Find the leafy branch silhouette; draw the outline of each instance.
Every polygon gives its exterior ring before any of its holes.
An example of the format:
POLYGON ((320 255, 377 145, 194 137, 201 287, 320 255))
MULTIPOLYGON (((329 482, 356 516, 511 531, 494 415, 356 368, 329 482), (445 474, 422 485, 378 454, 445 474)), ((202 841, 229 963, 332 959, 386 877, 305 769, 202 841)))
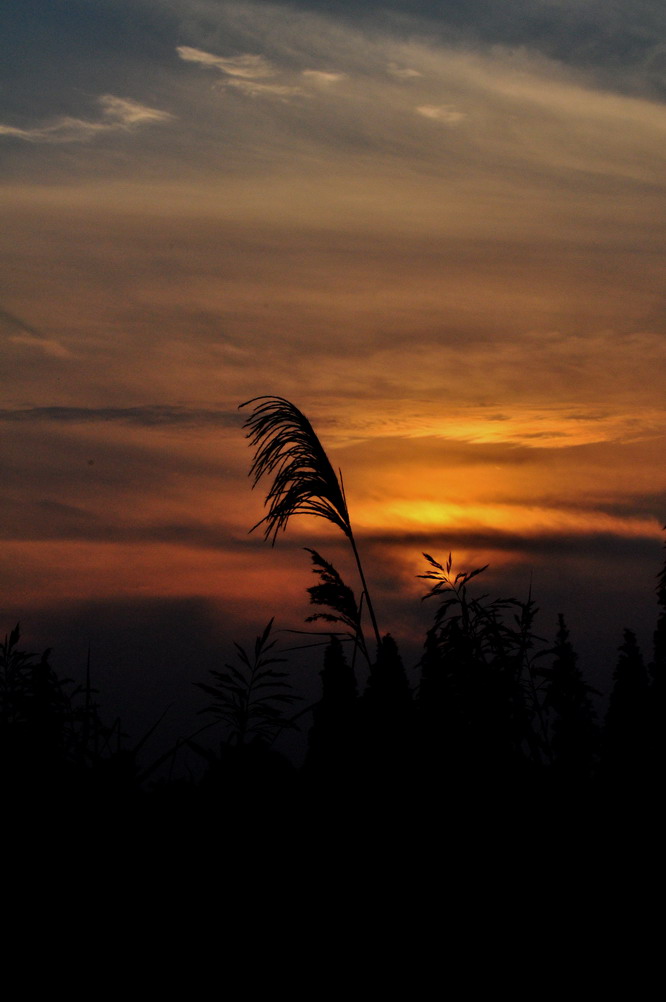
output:
POLYGON ((353 591, 342 579, 336 568, 315 550, 305 547, 311 555, 313 564, 313 572, 319 575, 321 583, 307 588, 311 604, 328 608, 329 612, 318 611, 307 617, 306 622, 322 621, 332 623, 339 623, 347 627, 357 647, 369 664, 370 660, 362 629, 361 616, 361 606, 357 604, 353 591))
POLYGON ((276 670, 271 666, 284 663, 285 659, 271 654, 277 641, 269 639, 273 623, 271 619, 260 636, 256 638, 252 657, 238 642, 234 644, 241 667, 226 663, 225 670, 209 672, 215 680, 214 684, 199 682, 193 684, 212 698, 212 702, 199 713, 210 714, 230 728, 229 743, 243 746, 251 736, 271 740, 285 727, 291 726, 291 722, 284 720, 284 709, 301 698, 292 693, 292 684, 285 681, 288 673, 276 670))

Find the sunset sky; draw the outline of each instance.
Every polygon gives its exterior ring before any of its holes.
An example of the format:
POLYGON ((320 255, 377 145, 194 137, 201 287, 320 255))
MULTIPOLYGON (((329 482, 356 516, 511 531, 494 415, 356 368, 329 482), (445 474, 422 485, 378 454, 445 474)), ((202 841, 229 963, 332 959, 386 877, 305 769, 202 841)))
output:
POLYGON ((96 642, 101 660, 117 655, 122 629, 166 660, 195 642, 226 655, 233 639, 246 640, 274 614, 281 626, 302 627, 311 577, 305 545, 314 546, 353 576, 342 538, 323 522, 294 522, 273 549, 247 530, 262 516, 262 489, 250 491, 248 449, 237 404, 263 393, 286 396, 310 417, 344 482, 383 628, 407 639, 423 615, 423 549, 462 566, 491 562, 489 588, 526 594, 531 582, 550 634, 561 610, 576 630, 614 650, 623 625, 635 626, 648 642, 665 515, 666 7, 658 0, 513 0, 246 3, 221 0, 8 0, 0 14, 0 299, 2 479, 2 633, 20 618, 28 634, 76 657, 76 643, 96 642))

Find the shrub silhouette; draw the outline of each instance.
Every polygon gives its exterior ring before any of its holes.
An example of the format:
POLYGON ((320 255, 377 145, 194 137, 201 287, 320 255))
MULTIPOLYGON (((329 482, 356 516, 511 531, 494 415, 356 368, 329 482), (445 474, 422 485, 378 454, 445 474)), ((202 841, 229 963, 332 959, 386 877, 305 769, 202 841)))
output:
MULTIPOLYGON (((18 623, 0 646, 0 768, 9 790, 29 796, 31 791, 76 796, 78 792, 109 787, 108 779, 119 772, 119 763, 126 760, 128 754, 120 748, 120 721, 110 728, 102 724, 90 684, 88 663, 85 687, 77 686, 71 679, 60 679, 50 665, 50 648, 38 655, 20 649, 20 627, 18 623)), ((135 768, 133 779, 139 778, 135 768)))
POLYGON ((41 778, 46 771, 52 771, 62 762, 65 744, 64 723, 68 702, 64 684, 57 680, 49 665, 49 649, 40 656, 19 649, 20 623, 16 625, 0 646, 0 732, 1 754, 6 776, 15 778, 20 775, 24 782, 33 783, 41 778))

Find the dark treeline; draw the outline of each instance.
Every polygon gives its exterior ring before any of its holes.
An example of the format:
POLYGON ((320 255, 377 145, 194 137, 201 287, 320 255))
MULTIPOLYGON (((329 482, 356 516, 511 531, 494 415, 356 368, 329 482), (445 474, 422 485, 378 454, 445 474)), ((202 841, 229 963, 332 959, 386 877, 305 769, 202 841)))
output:
POLYGON ((373 651, 363 635, 359 602, 329 561, 310 549, 317 583, 308 589, 314 611, 308 621, 326 625, 309 652, 312 671, 321 674, 320 699, 308 706, 289 671, 288 652, 278 650, 271 620, 250 651, 237 644, 234 658, 197 684, 207 699, 200 729, 153 762, 147 752, 149 734, 131 744, 116 721, 109 724, 88 677, 82 685, 57 677, 50 664, 50 651, 37 655, 22 650, 18 625, 0 646, 0 765, 4 803, 53 803, 118 812, 168 811, 183 806, 222 818, 258 805, 278 812, 383 810, 389 804, 408 815, 435 808, 478 812, 499 804, 551 810, 588 810, 591 805, 651 806, 663 785, 666 657, 666 563, 657 577, 656 620, 652 649, 643 654, 631 629, 621 631, 606 712, 598 716, 599 697, 586 680, 562 614, 548 641, 536 632, 537 608, 534 599, 493 598, 482 593, 483 569, 454 573, 451 557, 443 564, 427 554, 426 582, 433 615, 416 672, 406 672, 397 643, 387 632, 373 651), (287 730, 299 731, 308 751, 298 769, 275 748, 276 740, 287 730), (203 763, 195 776, 184 773, 177 766, 185 748, 203 763))

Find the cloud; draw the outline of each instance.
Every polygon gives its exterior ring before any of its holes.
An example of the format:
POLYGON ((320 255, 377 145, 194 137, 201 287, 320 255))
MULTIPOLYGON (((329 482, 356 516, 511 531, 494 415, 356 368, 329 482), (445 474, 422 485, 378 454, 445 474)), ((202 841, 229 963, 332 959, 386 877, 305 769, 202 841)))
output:
POLYGON ((99 121, 89 121, 68 116, 62 116, 37 127, 26 129, 0 124, 0 135, 16 138, 30 143, 58 143, 81 142, 91 139, 101 134, 117 131, 129 131, 140 125, 168 122, 174 117, 171 113, 143 105, 133 100, 106 94, 97 99, 102 109, 103 120, 99 121))
POLYGON ((44 421, 69 424, 118 423, 146 427, 173 426, 206 426, 239 427, 239 416, 233 412, 160 405, 134 407, 113 407, 99 408, 52 406, 17 409, 0 409, 0 422, 17 423, 44 421))
POLYGON ((179 46, 176 50, 181 59, 199 64, 205 68, 211 68, 221 71, 224 75, 223 85, 228 88, 232 88, 250 97, 277 97, 283 99, 305 93, 299 86, 279 83, 270 83, 258 82, 276 75, 276 70, 263 55, 247 53, 231 57, 221 57, 205 51, 185 46, 179 46))
POLYGON ((421 116, 448 124, 457 124, 465 119, 467 115, 454 107, 450 105, 423 105, 416 108, 416 112, 421 116))
POLYGON ((28 334, 20 335, 10 336, 9 341, 14 344, 27 347, 27 348, 40 351, 45 355, 50 357, 63 359, 71 357, 71 352, 57 341, 44 338, 35 337, 28 334))
MULTIPOLYGON (((595 86, 595 79, 525 46, 465 46, 460 38, 448 43, 437 34, 427 39, 416 31, 405 38, 368 25, 363 31, 343 19, 339 22, 300 9, 287 19, 279 6, 241 3, 208 15, 217 28, 209 32, 210 48, 196 47, 196 32, 191 30, 192 45, 178 47, 178 57, 215 71, 221 85, 253 98, 281 98, 270 122, 260 114, 225 122, 226 110, 207 103, 213 117, 200 130, 211 129, 211 140, 235 158, 235 150, 255 151, 262 164, 276 162, 265 155, 266 143, 289 146, 292 166, 298 168, 300 155, 324 172, 342 174, 339 160, 357 168, 359 155, 373 160, 367 167, 378 174, 384 166, 405 164, 409 173, 416 167, 469 179, 494 172, 500 184, 507 171, 542 171, 554 176, 577 172, 571 183, 596 175, 625 175, 653 181, 661 169, 663 110, 657 103, 622 97, 595 86), (414 117, 445 126, 449 144, 442 160, 442 129, 431 128, 429 140, 413 123, 414 117), (306 110, 289 98, 316 95, 306 110), (345 100, 337 103, 331 99, 343 79, 345 100), (224 52, 236 49, 236 55, 216 55, 214 40, 224 52), (627 138, 636 155, 626 156, 627 138), (232 132, 221 133, 220 126, 228 124, 232 132)), ((203 118, 201 102, 196 113, 203 118)))
POLYGON ((402 80, 413 80, 423 76, 422 72, 413 68, 399 65, 394 63, 390 63, 387 68, 388 72, 390 75, 402 80))
POLYGON ((282 98, 303 94, 302 88, 295 86, 272 84, 264 84, 249 80, 234 79, 225 82, 226 87, 231 87, 251 97, 264 96, 276 96, 282 98))
POLYGON ((264 56, 257 54, 243 54, 231 57, 223 57, 198 49, 186 46, 178 46, 176 50, 180 58, 185 61, 194 62, 204 67, 217 69, 230 76, 254 80, 275 75, 275 70, 264 56))
POLYGON ((307 69, 302 71, 302 75, 307 78, 310 82, 326 85, 338 82, 346 78, 347 74, 325 71, 307 69))
POLYGON ((112 120, 116 127, 127 128, 135 125, 160 122, 166 122, 174 117, 168 112, 145 106, 133 100, 108 94, 100 96, 99 101, 106 117, 112 120))
POLYGON ((637 526, 638 531, 627 531, 627 524, 617 523, 616 531, 598 530, 582 528, 578 531, 565 530, 535 534, 527 532, 514 532, 498 529, 468 529, 448 528, 436 531, 396 531, 392 533, 368 533, 366 545, 375 547, 397 545, 415 552, 441 547, 443 557, 450 549, 457 553, 462 549, 488 553, 494 551, 513 552, 522 556, 536 555, 545 556, 592 554, 612 559, 609 555, 631 555, 652 561, 659 554, 659 533, 654 531, 654 526, 643 525, 637 526))
POLYGON ((12 333, 8 335, 8 342, 34 350, 38 350, 48 357, 62 359, 71 357, 72 353, 58 341, 45 335, 7 311, 0 309, 0 324, 20 333, 12 333))

